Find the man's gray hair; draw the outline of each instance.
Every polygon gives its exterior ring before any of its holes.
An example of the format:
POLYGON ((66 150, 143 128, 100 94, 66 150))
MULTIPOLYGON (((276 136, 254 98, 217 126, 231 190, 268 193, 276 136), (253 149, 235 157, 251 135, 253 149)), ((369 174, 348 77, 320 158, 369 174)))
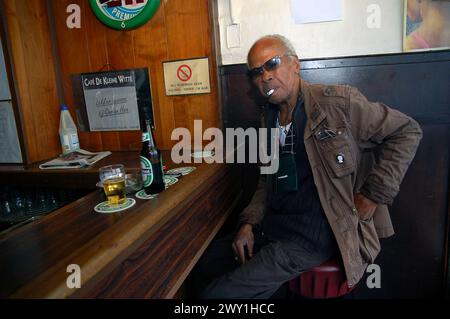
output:
MULTIPOLYGON (((283 36, 279 34, 274 34, 270 35, 266 35, 260 38, 256 41, 254 43, 251 48, 258 42, 265 39, 275 39, 279 41, 286 50, 286 55, 291 56, 298 56, 294 47, 290 40, 283 36)), ((247 56, 247 64, 248 66, 249 56, 247 56)), ((251 49, 249 52, 250 53, 251 49)))

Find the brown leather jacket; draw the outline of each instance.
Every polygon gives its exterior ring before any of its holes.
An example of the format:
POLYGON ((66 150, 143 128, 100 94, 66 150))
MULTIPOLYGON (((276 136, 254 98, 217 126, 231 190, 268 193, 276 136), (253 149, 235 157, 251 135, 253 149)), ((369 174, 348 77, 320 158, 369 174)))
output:
MULTIPOLYGON (((312 85, 302 80, 301 88, 305 101, 305 110, 308 118, 304 134, 305 145, 322 206, 336 238, 343 261, 349 286, 355 285, 361 278, 368 264, 373 263, 380 250, 379 238, 392 236, 394 232, 387 206, 392 203, 399 190, 400 184, 415 154, 422 136, 421 128, 416 121, 404 114, 381 103, 370 102, 354 87, 338 85, 312 85), (355 192, 359 192, 379 204, 373 218, 364 221, 360 218, 354 203, 355 192), (320 135, 327 129, 337 133, 334 137, 322 139, 320 135), (344 161, 339 161, 337 155, 343 155, 344 161)), ((270 192, 271 176, 266 183, 260 182, 251 202, 241 214, 240 221, 244 223, 257 224, 262 221, 270 192)))

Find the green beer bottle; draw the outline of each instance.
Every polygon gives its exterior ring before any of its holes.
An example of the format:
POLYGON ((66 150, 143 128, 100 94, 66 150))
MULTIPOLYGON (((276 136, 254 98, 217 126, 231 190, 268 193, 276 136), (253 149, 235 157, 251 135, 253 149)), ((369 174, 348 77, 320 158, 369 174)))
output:
POLYGON ((162 165, 162 156, 160 150, 157 148, 149 119, 145 118, 143 122, 142 148, 140 155, 141 169, 144 189, 146 194, 149 195, 160 193, 165 189, 163 168, 162 165))

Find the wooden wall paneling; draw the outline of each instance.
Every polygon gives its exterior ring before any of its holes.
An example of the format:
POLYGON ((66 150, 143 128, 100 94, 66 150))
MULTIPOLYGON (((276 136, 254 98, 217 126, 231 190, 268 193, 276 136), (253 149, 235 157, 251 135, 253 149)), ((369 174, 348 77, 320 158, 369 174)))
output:
MULTIPOLYGON (((84 53, 88 56, 89 62, 89 72, 95 72, 100 70, 109 63, 108 59, 106 39, 104 26, 96 18, 87 1, 83 0, 84 26, 88 52, 84 53)), ((103 132, 85 132, 83 138, 88 141, 91 148, 97 151, 100 151, 104 149, 103 144, 103 132)))
POLYGON ((195 0, 190 0, 186 1, 171 1, 165 4, 166 16, 166 24, 168 43, 169 60, 187 59, 201 57, 209 57, 210 65, 211 94, 193 95, 178 97, 172 97, 174 105, 174 118, 177 127, 187 127, 192 133, 194 128, 194 120, 200 119, 203 120, 203 129, 218 126, 218 112, 216 70, 215 59, 212 48, 212 36, 211 29, 209 25, 209 10, 207 1, 195 0))
MULTIPOLYGON (((91 61, 98 60, 97 56, 101 54, 101 46, 89 48, 88 43, 89 21, 86 17, 87 11, 91 11, 83 0, 62 0, 60 1, 51 1, 55 22, 54 28, 56 35, 61 74, 63 84, 64 96, 65 101, 68 105, 72 115, 75 120, 75 110, 76 106, 74 102, 71 78, 72 74, 87 72, 93 69, 91 61), (82 25, 80 29, 69 29, 66 24, 66 20, 68 16, 66 9, 69 4, 76 4, 80 6, 81 10, 81 21, 82 25)), ((92 151, 101 150, 102 146, 100 133, 78 131, 81 148, 92 151)), ((95 39, 98 37, 96 33, 91 32, 90 37, 95 39)), ((102 66, 107 62, 104 58, 102 66)))
MULTIPOLYGON (((71 74, 91 72, 97 72, 101 70, 108 71, 113 67, 119 69, 126 63, 128 68, 134 67, 134 60, 132 55, 132 63, 127 63, 130 57, 116 66, 111 60, 112 56, 115 63, 123 58, 121 50, 117 50, 117 45, 109 46, 111 42, 107 37, 107 32, 114 32, 99 22, 93 13, 87 0, 70 1, 64 0, 62 1, 53 1, 55 16, 59 17, 56 27, 58 38, 58 45, 64 82, 65 94, 66 99, 73 102, 73 94, 71 80, 71 74), (81 29, 68 29, 65 25, 67 16, 66 7, 72 3, 77 4, 81 7, 82 15, 82 24, 81 29)), ((127 132, 115 132, 79 132, 81 147, 92 151, 109 150, 126 150, 130 149, 125 141, 121 143, 121 136, 125 136, 122 139, 127 140, 127 132)), ((139 132, 135 132, 133 137, 140 136, 139 132)), ((122 43, 122 46, 128 46, 128 43, 122 43)), ((116 31, 118 36, 121 32, 116 31)))
POLYGON ((170 98, 173 102, 173 111, 174 123, 174 127, 178 128, 179 127, 186 127, 190 130, 192 131, 193 129, 193 123, 188 123, 189 109, 191 105, 189 98, 187 98, 183 96, 174 96, 170 98))
POLYGON ((9 44, 10 50, 9 54, 11 61, 13 77, 14 77, 14 90, 17 94, 18 112, 20 121, 17 125, 18 130, 23 137, 23 151, 25 155, 24 159, 25 163, 31 162, 31 155, 37 152, 35 144, 30 142, 27 138, 29 132, 33 133, 34 127, 25 125, 25 121, 30 119, 29 113, 22 110, 22 104, 30 105, 29 90, 25 66, 25 54, 20 34, 21 32, 21 27, 16 13, 17 11, 15 2, 7 1, 2 0, 2 7, 5 29, 5 41, 9 44))
MULTIPOLYGON (((205 127, 216 127, 223 128, 220 122, 219 93, 219 84, 217 58, 215 47, 214 28, 211 16, 212 12, 210 7, 212 4, 207 1, 200 1, 200 9, 205 12, 202 20, 203 22, 203 38, 205 42, 207 53, 209 57, 209 74, 211 89, 211 93, 207 95, 206 105, 204 105, 205 109, 207 110, 209 115, 206 119, 205 127)), ((203 114, 204 109, 202 108, 196 110, 198 114, 203 114)))
POLYGON ((10 41, 8 41, 7 32, 7 27, 6 22, 5 13, 2 1, 0 0, 0 40, 3 52, 4 60, 5 60, 6 72, 8 78, 7 80, 9 84, 12 103, 12 107, 14 112, 14 116, 17 128, 18 135, 23 163, 27 163, 27 154, 25 145, 25 141, 21 124, 21 119, 20 110, 18 106, 18 98, 16 92, 16 86, 15 75, 12 71, 12 66, 10 54, 11 51, 10 46, 10 41))
MULTIPOLYGON (((166 61, 171 60, 171 50, 178 50, 178 48, 169 47, 170 39, 168 31, 172 22, 174 28, 179 29, 181 25, 178 21, 172 21, 168 19, 168 12, 171 12, 174 6, 176 1, 166 1, 161 3, 158 14, 162 14, 158 18, 162 19, 164 36, 163 45, 164 52, 161 53, 157 59, 158 66, 155 68, 158 84, 159 104, 154 102, 154 106, 158 109, 160 120, 159 124, 160 128, 160 132, 163 142, 163 146, 165 149, 169 149, 176 143, 171 140, 171 135, 173 130, 177 127, 175 123, 176 114, 174 109, 175 105, 174 98, 166 96, 164 77, 163 62, 166 61)), ((158 127, 158 122, 154 124, 158 127)), ((155 109, 155 117, 157 112, 155 109)))
POLYGON ((173 119, 173 101, 165 96, 165 91, 162 61, 166 60, 168 55, 167 48, 167 39, 165 29, 164 5, 161 5, 153 17, 152 20, 142 27, 142 32, 136 33, 134 38, 135 56, 135 62, 137 67, 147 67, 149 71, 154 119, 155 123, 155 136, 159 149, 170 149, 170 138, 173 119))
MULTIPOLYGON (((208 2, 200 0, 177 1, 171 0, 162 2, 154 17, 146 25, 131 31, 119 31, 110 29, 98 21, 91 10, 88 0, 67 0, 51 1, 41 0, 30 2, 22 0, 16 2, 7 1, 9 33, 8 38, 12 39, 12 49, 15 61, 19 61, 18 69, 20 98, 24 100, 20 118, 27 124, 35 117, 32 111, 35 110, 39 117, 33 124, 24 126, 24 135, 26 139, 26 153, 34 154, 45 153, 40 155, 33 155, 30 162, 46 159, 60 153, 60 147, 57 133, 59 124, 58 76, 61 80, 63 93, 59 94, 70 107, 72 114, 75 119, 75 109, 71 79, 71 74, 100 71, 106 64, 115 69, 148 67, 150 72, 157 141, 161 149, 169 149, 176 143, 170 139, 174 127, 185 127, 193 131, 193 119, 203 119, 205 128, 218 125, 216 63, 212 47, 208 2), (165 93, 162 61, 194 58, 207 56, 210 60, 210 72, 212 92, 208 94, 177 97, 167 97, 165 93), (68 29, 65 22, 69 15, 66 10, 69 4, 78 4, 81 8, 82 14, 81 29, 68 29), (53 31, 56 39, 56 50, 58 59, 52 60, 51 31, 53 31), (51 12, 53 19, 48 22, 47 9, 51 12), (54 63, 57 63, 59 74, 55 75, 54 63), (46 145, 42 146, 36 140, 45 141, 46 145), (33 55, 33 59, 26 58, 33 55)), ((83 132, 79 131, 81 147, 92 151, 107 150, 136 150, 140 148, 140 131, 112 132, 83 132)))
MULTIPOLYGON (((138 29, 131 31, 119 31, 108 28, 105 27, 105 31, 107 47, 108 60, 112 68, 119 70, 133 68, 135 67, 135 54, 133 37, 136 32, 142 32, 142 29, 138 29)), ((124 145, 127 144, 125 132, 119 132, 115 131, 113 132, 106 132, 102 133, 102 138, 104 146, 109 150, 123 150, 124 145)), ((140 134, 135 133, 137 142, 140 138, 140 134)))
POLYGON ((48 19, 45 0, 28 1, 20 0, 16 1, 3 1, 7 28, 7 36, 11 46, 10 56, 12 60, 16 82, 16 90, 18 97, 21 121, 20 125, 24 139, 26 158, 27 163, 39 161, 53 157, 60 153, 60 147, 58 135, 59 117, 58 98, 55 83, 55 72, 49 33, 48 19))
MULTIPOLYGON (((26 55, 24 61, 24 65, 26 69, 26 79, 30 85, 28 87, 29 91, 30 105, 22 104, 22 111, 28 113, 29 118, 25 120, 24 126, 32 125, 34 135, 27 135, 28 142, 35 144, 36 150, 29 155, 32 162, 52 157, 60 153, 60 146, 58 134, 59 120, 59 114, 58 99, 55 84, 55 72, 50 39, 47 13, 45 1, 41 0, 32 2, 23 0, 21 1, 15 1, 17 12, 21 17, 21 40, 26 55)), ((28 134, 32 133, 28 130, 28 134)))
POLYGON ((219 76, 218 60, 219 60, 221 55, 220 34, 219 18, 218 7, 217 1, 213 0, 208 0, 209 24, 209 33, 211 38, 212 56, 214 57, 211 62, 213 71, 211 74, 211 81, 213 84, 217 93, 215 97, 217 105, 217 112, 218 124, 221 129, 223 129, 223 116, 222 118, 223 110, 223 98, 222 96, 223 92, 221 89, 221 82, 219 76))
POLYGON ((208 17, 203 17, 207 11, 201 11, 205 9, 201 5, 202 0, 196 0, 174 1, 172 0, 165 3, 164 4, 169 53, 169 59, 174 60, 183 59, 193 57, 199 57, 207 55, 205 43, 206 39, 203 38, 203 23, 208 17))

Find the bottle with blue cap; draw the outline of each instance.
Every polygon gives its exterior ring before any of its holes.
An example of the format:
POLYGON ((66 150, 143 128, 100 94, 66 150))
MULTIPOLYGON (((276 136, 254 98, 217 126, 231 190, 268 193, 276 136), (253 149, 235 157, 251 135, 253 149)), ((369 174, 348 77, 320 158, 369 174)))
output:
POLYGON ((61 107, 60 121, 59 132, 61 145, 63 154, 67 154, 80 149, 79 141, 76 126, 71 116, 67 105, 63 104, 62 103, 61 107))

